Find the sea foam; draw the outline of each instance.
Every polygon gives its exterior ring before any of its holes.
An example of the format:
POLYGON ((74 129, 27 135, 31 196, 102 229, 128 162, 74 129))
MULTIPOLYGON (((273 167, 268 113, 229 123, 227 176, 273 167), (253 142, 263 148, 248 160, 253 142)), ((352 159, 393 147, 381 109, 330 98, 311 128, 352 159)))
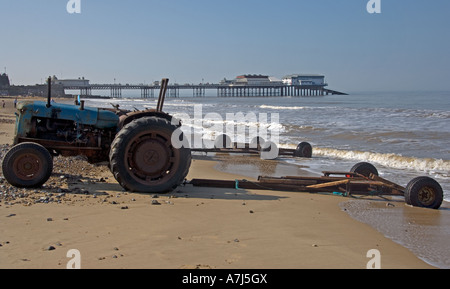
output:
POLYGON ((325 148, 315 147, 312 152, 316 156, 334 157, 343 159, 347 159, 377 163, 390 168, 401 169, 412 169, 418 171, 426 172, 430 173, 435 172, 446 175, 450 175, 450 160, 427 158, 417 158, 391 153, 382 153, 362 151, 352 150, 342 150, 330 148, 325 148))

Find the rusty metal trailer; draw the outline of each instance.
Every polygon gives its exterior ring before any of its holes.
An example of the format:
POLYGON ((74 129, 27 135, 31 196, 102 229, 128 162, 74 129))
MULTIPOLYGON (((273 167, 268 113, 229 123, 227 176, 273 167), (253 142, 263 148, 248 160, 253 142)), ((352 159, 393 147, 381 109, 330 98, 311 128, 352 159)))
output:
POLYGON ((443 201, 443 191, 439 183, 429 177, 418 177, 410 181, 406 187, 404 187, 380 177, 375 167, 368 163, 363 162, 357 164, 348 172, 328 171, 324 171, 321 177, 290 176, 280 177, 276 177, 260 176, 257 182, 249 181, 244 179, 240 180, 222 180, 200 179, 193 179, 187 183, 194 186, 245 189, 270 190, 301 192, 307 192, 312 193, 325 192, 345 196, 363 195, 368 196, 400 196, 404 197, 407 204, 417 207, 421 207, 435 209, 439 209, 443 201))
POLYGON ((303 142, 299 143, 296 149, 278 148, 276 144, 270 141, 266 142, 260 137, 255 138, 255 140, 250 143, 243 143, 231 142, 230 138, 226 135, 222 135, 217 137, 214 148, 191 148, 191 151, 195 152, 214 153, 225 153, 248 154, 260 155, 262 158, 273 159, 279 156, 292 157, 297 157, 312 158, 312 146, 307 142, 303 142))

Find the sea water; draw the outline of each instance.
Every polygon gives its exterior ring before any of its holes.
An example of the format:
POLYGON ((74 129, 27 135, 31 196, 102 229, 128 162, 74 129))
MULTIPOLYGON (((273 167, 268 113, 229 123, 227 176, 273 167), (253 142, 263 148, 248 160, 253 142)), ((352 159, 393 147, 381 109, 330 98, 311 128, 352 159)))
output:
MULTIPOLYGON (((313 158, 280 157, 280 161, 299 165, 320 177, 322 171, 348 171, 356 162, 366 161, 375 165, 382 177, 404 186, 412 179, 419 176, 428 176, 437 180, 443 186, 445 203, 440 211, 428 210, 417 210, 404 206, 397 206, 389 208, 372 208, 369 202, 346 202, 342 205, 353 218, 370 225, 392 240, 403 245, 423 260, 439 268, 450 268, 450 255, 446 244, 450 234, 449 219, 450 181, 450 92, 386 92, 384 93, 353 93, 349 95, 337 95, 306 97, 228 98, 207 97, 201 98, 186 97, 178 98, 166 98, 163 110, 181 119, 185 127, 190 127, 206 139, 213 139, 225 130, 215 131, 211 120, 205 120, 201 129, 192 121, 197 107, 201 106, 202 114, 216 113, 222 116, 224 127, 226 123, 226 114, 278 114, 278 123, 266 122, 247 122, 247 127, 255 126, 276 130, 279 134, 280 147, 295 148, 301 141, 308 141, 313 147, 313 158), (425 215, 432 215, 428 219, 425 215)), ((111 107, 111 103, 119 104, 121 108, 130 110, 156 107, 157 99, 126 98, 128 99, 87 99, 87 105, 98 107, 111 107)))
MULTIPOLYGON (((195 124, 183 119, 187 116, 194 118, 195 108, 201 105, 202 114, 215 113, 222 116, 225 128, 226 114, 248 113, 273 115, 278 114, 278 124, 269 123, 269 127, 276 127, 279 137, 280 147, 295 148, 301 141, 308 141, 313 147, 313 155, 312 159, 284 157, 280 160, 305 166, 313 173, 321 174, 323 170, 348 171, 356 162, 366 161, 375 165, 382 177, 404 186, 416 176, 428 176, 437 180, 443 188, 445 200, 450 202, 450 92, 397 92, 367 93, 361 92, 348 95, 338 95, 303 97, 264 97, 228 98, 207 97, 199 98, 188 97, 176 98, 165 98, 164 111, 182 119, 187 126, 195 124)), ((99 107, 111 107, 110 103, 119 104, 122 109, 134 109, 155 108, 157 99, 131 98, 117 99, 89 99, 85 105, 99 107)), ((201 132, 204 138, 214 139, 219 132, 209 130, 208 125, 204 125, 201 132)), ((247 127, 267 124, 248 122, 247 127)), ((193 129, 198 132, 198 127, 193 129)))

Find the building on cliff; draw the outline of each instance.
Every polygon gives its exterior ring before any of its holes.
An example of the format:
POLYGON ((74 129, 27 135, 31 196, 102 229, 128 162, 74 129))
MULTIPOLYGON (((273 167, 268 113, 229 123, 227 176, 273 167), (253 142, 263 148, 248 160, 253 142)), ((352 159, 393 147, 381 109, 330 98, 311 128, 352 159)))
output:
POLYGON ((10 81, 8 75, 5 73, 1 74, 0 75, 0 95, 3 96, 10 94, 8 93, 10 85, 10 81))
POLYGON ((10 86, 10 82, 9 78, 7 74, 3 73, 4 74, 0 74, 0 88, 3 89, 8 89, 10 86))

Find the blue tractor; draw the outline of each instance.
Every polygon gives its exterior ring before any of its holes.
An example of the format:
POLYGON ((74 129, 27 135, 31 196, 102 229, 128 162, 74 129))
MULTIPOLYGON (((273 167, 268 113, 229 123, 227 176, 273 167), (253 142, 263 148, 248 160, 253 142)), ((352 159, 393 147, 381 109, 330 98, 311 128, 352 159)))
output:
MULTIPOLYGON (((25 101, 17 105, 14 145, 5 156, 2 165, 3 175, 11 185, 23 188, 36 188, 44 184, 52 174, 54 156, 85 156, 90 163, 99 163, 108 162, 111 172, 123 188, 128 191, 148 193, 165 193, 171 191, 183 182, 188 173, 191 163, 191 152, 188 145, 173 145, 171 136, 182 124, 168 114, 162 111, 168 80, 162 80, 157 109, 127 111, 113 105, 112 109, 84 107, 84 101, 76 100, 74 105, 51 103, 51 82, 49 78, 48 101, 25 101)), ((178 139, 183 144, 183 134, 178 133, 178 139)))

